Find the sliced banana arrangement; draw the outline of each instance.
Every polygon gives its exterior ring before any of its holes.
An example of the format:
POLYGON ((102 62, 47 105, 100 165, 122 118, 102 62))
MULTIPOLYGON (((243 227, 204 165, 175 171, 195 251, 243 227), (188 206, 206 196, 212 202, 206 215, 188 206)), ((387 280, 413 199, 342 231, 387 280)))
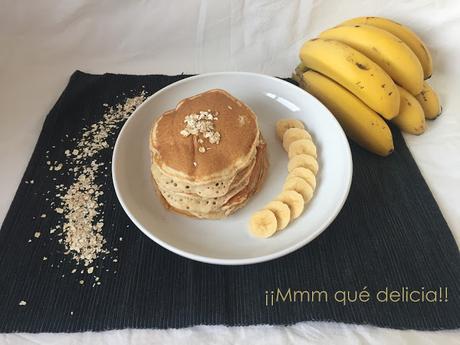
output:
POLYGON ((310 170, 306 168, 300 167, 293 169, 289 174, 287 180, 291 177, 299 177, 305 180, 313 189, 313 191, 316 187, 316 178, 314 173, 310 170))
POLYGON ((277 224, 277 231, 282 230, 289 224, 291 217, 291 212, 289 206, 283 202, 278 200, 274 200, 265 206, 265 208, 273 212, 276 218, 277 224))
POLYGON ((314 143, 313 143, 311 139, 300 139, 291 143, 288 150, 288 155, 289 159, 290 159, 297 155, 304 154, 310 155, 316 158, 317 156, 316 147, 314 143))
POLYGON ((271 236, 276 232, 277 228, 277 220, 275 214, 271 210, 267 209, 262 210, 258 211, 252 215, 250 222, 250 228, 251 232, 254 236, 263 238, 267 238, 271 236))
POLYGON ((304 129, 304 126, 302 122, 298 120, 294 119, 282 119, 277 122, 276 127, 276 131, 277 135, 280 140, 283 140, 284 135, 287 130, 293 128, 304 129))
POLYGON ((307 203, 310 201, 313 196, 313 189, 306 181, 301 178, 297 177, 289 177, 286 181, 283 187, 284 190, 293 190, 297 192, 302 195, 304 202, 307 203))
POLYGON ((284 203, 289 206, 290 212, 290 221, 291 221, 299 217, 302 213, 304 209, 304 201, 302 195, 295 191, 291 190, 284 190, 274 199, 284 203))
POLYGON ((250 220, 250 231, 253 236, 261 238, 267 238, 284 229, 294 220, 300 216, 303 212, 306 204, 310 202, 313 197, 316 186, 316 178, 319 168, 317 157, 317 149, 311 135, 305 128, 303 123, 296 119, 280 119, 276 125, 276 133, 289 157, 288 170, 288 174, 281 193, 261 210, 254 213, 250 220))
POLYGON ((299 154, 289 159, 288 166, 288 171, 289 173, 293 171, 295 169, 301 167, 305 168, 310 170, 316 175, 319 169, 318 163, 316 158, 312 156, 305 154, 299 154))
POLYGON ((290 145, 292 142, 303 139, 312 140, 311 136, 305 129, 301 128, 290 128, 284 132, 282 139, 283 147, 288 153, 290 145))

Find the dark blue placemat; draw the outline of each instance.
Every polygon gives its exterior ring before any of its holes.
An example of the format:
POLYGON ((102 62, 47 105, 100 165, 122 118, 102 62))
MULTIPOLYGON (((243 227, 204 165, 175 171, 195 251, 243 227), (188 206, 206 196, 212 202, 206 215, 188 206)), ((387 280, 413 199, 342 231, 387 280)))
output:
POLYGON ((0 332, 61 332, 131 328, 177 328, 203 324, 245 325, 262 324, 288 324, 309 320, 344 322, 405 329, 437 330, 460 328, 460 259, 457 245, 399 132, 393 131, 396 150, 389 158, 376 157, 351 143, 354 163, 354 176, 349 198, 339 216, 325 232, 305 247, 285 257, 262 264, 228 267, 208 265, 186 259, 169 252, 150 240, 134 227, 118 203, 111 181, 110 166, 112 147, 124 119, 118 117, 103 140, 107 145, 91 147, 92 157, 81 157, 81 164, 105 162, 99 169, 94 180, 104 194, 98 196, 100 213, 93 221, 101 220, 106 252, 101 252, 88 266, 78 265, 66 251, 62 234, 66 213, 59 209, 62 196, 76 180, 70 171, 77 160, 74 155, 79 137, 111 111, 129 114, 130 110, 115 107, 143 92, 148 96, 169 84, 187 76, 168 76, 90 75, 77 71, 47 118, 33 155, 0 232, 0 332), (342 290, 348 297, 348 303, 342 304, 342 290), (356 300, 355 292, 368 291, 369 297, 364 293, 356 300), (279 299, 272 306, 272 296, 279 299))

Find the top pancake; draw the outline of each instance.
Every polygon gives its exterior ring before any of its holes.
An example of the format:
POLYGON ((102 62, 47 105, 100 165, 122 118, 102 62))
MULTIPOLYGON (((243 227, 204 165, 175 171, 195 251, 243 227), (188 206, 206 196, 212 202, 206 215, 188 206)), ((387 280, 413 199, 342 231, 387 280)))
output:
POLYGON ((233 175, 246 166, 254 158, 259 139, 259 130, 254 112, 246 105, 223 90, 214 89, 183 100, 172 110, 166 112, 156 120, 151 133, 151 148, 153 152, 153 159, 160 169, 167 174, 198 183, 212 180, 216 180, 233 175), (199 114, 201 110, 212 113, 217 119, 213 121, 215 131, 220 133, 220 143, 211 143, 201 135, 193 135, 185 136, 180 133, 186 126, 184 122, 186 116, 194 113, 199 114), (200 152, 198 147, 207 147, 206 152, 200 152), (199 139, 203 140, 203 143, 199 143, 199 139))

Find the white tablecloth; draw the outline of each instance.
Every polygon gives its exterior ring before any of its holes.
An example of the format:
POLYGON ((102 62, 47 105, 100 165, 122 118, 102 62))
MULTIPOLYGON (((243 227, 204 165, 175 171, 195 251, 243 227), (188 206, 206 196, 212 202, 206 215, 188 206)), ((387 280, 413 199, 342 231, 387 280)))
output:
MULTIPOLYGON (((235 70, 258 72, 287 77, 297 62, 298 49, 304 40, 347 18, 362 15, 378 15, 390 17, 409 25, 424 38, 433 52, 435 68, 431 83, 439 91, 445 110, 441 118, 429 124, 427 133, 420 137, 406 136, 406 140, 456 239, 460 244, 460 50, 460 3, 454 0, 360 1, 310 1, 290 0, 232 1, 180 0, 134 1, 81 0, 77 1, 34 1, 0 0, 0 162, 0 221, 4 218, 32 152, 45 117, 65 86, 71 73, 76 69, 94 73, 113 72, 136 74, 164 73, 169 74, 235 70)), ((8 344, 36 343, 41 344, 64 344, 87 342, 93 344, 142 344, 146 343, 171 344, 179 343, 200 344, 248 343, 252 344, 299 343, 326 344, 394 343, 411 344, 460 344, 460 331, 423 332, 390 330, 372 327, 320 322, 305 322, 287 328, 262 326, 230 328, 219 326, 203 326, 177 330, 125 330, 96 333, 56 334, 0 334, 0 342, 8 344)))

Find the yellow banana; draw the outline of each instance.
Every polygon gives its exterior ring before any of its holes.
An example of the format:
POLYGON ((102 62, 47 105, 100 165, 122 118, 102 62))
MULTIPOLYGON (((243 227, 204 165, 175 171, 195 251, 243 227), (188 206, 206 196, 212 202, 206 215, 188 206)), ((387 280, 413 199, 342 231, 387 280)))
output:
POLYGON ((372 109, 380 114, 387 119, 395 117, 399 112, 399 108, 400 102, 398 89, 392 79, 383 69, 370 59, 361 53, 345 44, 332 40, 314 39, 306 42, 302 47, 300 53, 300 58, 303 64, 308 68, 316 71, 332 79, 347 89, 352 93, 359 98, 372 109))
POLYGON ((411 134, 418 135, 423 134, 426 128, 425 117, 424 112, 422 107, 415 97, 406 90, 398 86, 400 93, 401 100, 400 109, 400 114, 396 117, 391 120, 395 125, 401 129, 401 131, 411 134))
POLYGON ((394 149, 391 131, 385 121, 375 112, 354 95, 336 82, 321 74, 310 70, 303 74, 301 86, 308 92, 317 98, 332 112, 339 122, 347 135, 358 144, 364 148, 376 154, 383 156, 389 155, 394 149))
POLYGON ((374 26, 385 30, 391 33, 403 41, 407 45, 409 46, 418 58, 423 68, 425 79, 430 78, 432 74, 432 57, 427 47, 420 37, 407 27, 403 25, 388 19, 380 17, 360 17, 351 19, 344 22, 340 25, 348 25, 365 24, 374 26))
POLYGON ((424 79, 423 69, 416 55, 405 43, 395 36, 387 31, 373 26, 362 24, 349 26, 341 26, 329 29, 320 34, 320 38, 336 40, 346 44, 362 53, 379 65, 394 81, 415 95, 421 93, 424 79))
POLYGON ((439 98, 435 90, 426 82, 424 82, 423 88, 420 94, 415 96, 421 105, 424 111, 425 117, 426 119, 433 120, 437 118, 441 113, 442 109, 439 98))

